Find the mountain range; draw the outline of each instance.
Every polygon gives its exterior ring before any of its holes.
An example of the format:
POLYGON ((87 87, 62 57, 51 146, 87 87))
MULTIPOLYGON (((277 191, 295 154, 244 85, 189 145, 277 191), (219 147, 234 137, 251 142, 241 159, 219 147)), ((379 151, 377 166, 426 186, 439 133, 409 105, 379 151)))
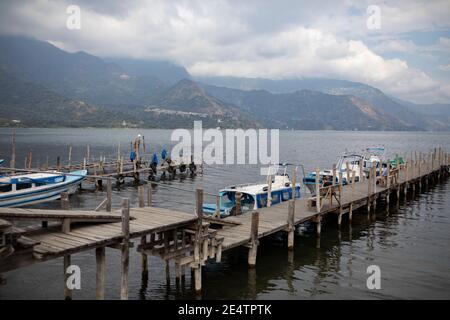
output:
POLYGON ((100 58, 85 52, 69 53, 45 41, 15 36, 0 36, 0 125, 44 126, 147 127, 171 128, 184 127, 191 128, 194 120, 202 120, 204 127, 243 128, 258 127, 289 129, 375 130, 450 130, 450 105, 418 105, 391 97, 377 89, 362 83, 331 79, 298 79, 276 80, 229 77, 192 77, 184 67, 165 61, 152 61, 123 58, 100 58))

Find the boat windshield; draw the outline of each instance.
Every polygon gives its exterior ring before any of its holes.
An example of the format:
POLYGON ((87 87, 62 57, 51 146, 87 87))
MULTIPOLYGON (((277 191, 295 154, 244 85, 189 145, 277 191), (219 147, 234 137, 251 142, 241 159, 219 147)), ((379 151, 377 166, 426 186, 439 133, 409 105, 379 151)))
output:
POLYGON ((352 166, 351 167, 354 165, 360 165, 361 160, 363 157, 359 155, 347 155, 349 156, 344 156, 340 158, 338 162, 337 167, 341 169, 345 169, 346 167, 346 163, 350 163, 348 164, 352 166))
MULTIPOLYGON (((221 193, 221 206, 224 207, 233 207, 236 203, 236 192, 234 191, 226 191, 221 193)), ((245 193, 241 193, 241 209, 244 210, 251 210, 254 208, 255 200, 253 196, 249 194, 245 193)))

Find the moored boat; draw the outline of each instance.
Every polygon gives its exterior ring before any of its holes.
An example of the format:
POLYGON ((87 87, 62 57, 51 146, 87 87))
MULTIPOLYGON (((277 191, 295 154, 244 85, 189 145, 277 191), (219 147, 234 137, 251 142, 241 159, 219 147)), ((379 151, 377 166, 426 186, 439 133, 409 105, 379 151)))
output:
MULTIPOLYGON (((239 191, 241 195, 241 210, 242 212, 254 210, 268 206, 268 200, 269 188, 271 188, 271 196, 270 201, 271 205, 275 205, 281 202, 289 200, 293 198, 293 188, 292 183, 289 177, 286 173, 281 174, 269 175, 267 182, 263 183, 234 185, 225 188, 219 191, 220 204, 220 214, 222 217, 232 215, 234 215, 236 210, 236 195, 239 191), (269 184, 269 179, 272 179, 270 187, 269 184)), ((211 215, 216 214, 217 207, 216 204, 210 203, 203 203, 203 212, 211 215)), ((294 195, 295 198, 300 198, 300 183, 296 183, 294 195)))
POLYGON ((75 192, 78 186, 87 175, 87 170, 77 170, 67 174, 59 172, 39 173, 33 173, 0 177, 0 207, 16 207, 36 204, 55 200, 60 198, 61 193, 65 192, 71 194, 75 192))

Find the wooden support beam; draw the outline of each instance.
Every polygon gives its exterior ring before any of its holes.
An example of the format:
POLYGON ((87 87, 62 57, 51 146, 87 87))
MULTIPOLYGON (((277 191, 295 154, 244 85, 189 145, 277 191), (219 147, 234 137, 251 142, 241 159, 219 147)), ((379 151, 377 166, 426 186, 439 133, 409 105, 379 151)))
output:
POLYGON ((122 235, 123 239, 121 251, 121 300, 128 300, 128 280, 129 258, 129 253, 130 227, 129 223, 130 219, 130 207, 128 198, 124 198, 122 201, 122 235))
POLYGON ((96 299, 99 300, 104 300, 105 296, 105 278, 106 272, 105 251, 106 251, 105 247, 96 248, 96 299))
POLYGON ((254 211, 256 212, 252 212, 251 221, 251 232, 250 236, 251 236, 249 253, 248 254, 248 261, 249 267, 253 267, 256 265, 257 249, 259 243, 258 238, 259 216, 259 211, 254 211))

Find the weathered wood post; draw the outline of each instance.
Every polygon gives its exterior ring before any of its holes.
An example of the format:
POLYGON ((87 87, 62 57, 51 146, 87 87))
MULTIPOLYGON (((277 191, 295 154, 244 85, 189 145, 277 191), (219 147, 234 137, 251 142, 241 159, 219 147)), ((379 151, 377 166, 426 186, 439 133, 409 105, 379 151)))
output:
MULTIPOLYGON (((141 254, 142 278, 147 280, 148 276, 148 256, 143 251, 141 254)), ((145 206, 144 191, 144 186, 140 186, 138 187, 139 207, 142 208, 145 206)), ((147 242, 147 235, 146 237, 145 235, 141 237, 141 246, 143 249, 147 242)))
MULTIPOLYGON (((339 207, 338 222, 338 226, 340 227, 342 220, 343 209, 342 204, 342 199, 343 181, 343 175, 341 171, 339 173, 339 184, 338 188, 339 196, 338 195, 339 203, 339 207)), ((349 180, 348 172, 347 170, 347 184, 349 180)))
POLYGON ((32 168, 32 150, 30 149, 28 154, 27 161, 27 168, 30 169, 32 168))
POLYGON ((316 233, 317 237, 320 237, 321 233, 321 215, 320 214, 318 215, 317 216, 315 220, 316 222, 316 233))
POLYGON ((256 265, 257 251, 258 243, 259 245, 258 238, 259 216, 259 212, 255 211, 253 213, 252 211, 251 222, 251 237, 249 247, 250 245, 248 256, 248 261, 249 267, 253 267, 256 265))
POLYGON ((350 163, 346 162, 346 184, 349 185, 350 185, 350 171, 349 164, 350 163))
POLYGON ((240 215, 242 213, 241 206, 241 196, 242 196, 241 192, 237 192, 235 193, 236 201, 236 206, 235 213, 236 215, 240 215))
POLYGON ((220 200, 220 195, 217 195, 216 198, 216 207, 215 214, 216 218, 220 219, 221 215, 220 200))
POLYGON ((63 258, 64 278, 64 299, 67 300, 72 300, 72 290, 67 286, 67 282, 69 277, 67 270, 70 266, 71 264, 71 256, 69 255, 65 255, 63 258))
POLYGON ((295 199, 296 195, 296 188, 297 172, 297 167, 294 167, 292 179, 292 199, 296 200, 295 199))
POLYGON ((60 156, 57 156, 56 165, 58 171, 61 171, 61 165, 60 156))
POLYGON ((112 180, 108 178, 107 181, 107 195, 106 210, 107 212, 111 212, 112 208, 112 180))
POLYGON ((12 138, 12 142, 11 157, 10 166, 11 168, 15 168, 16 166, 16 133, 15 129, 13 129, 12 138))
MULTIPOLYGON (((64 277, 64 296, 65 300, 71 300, 72 298, 72 290, 67 286, 67 282, 69 277, 67 270, 71 264, 71 256, 69 255, 64 255, 63 259, 64 277)), ((67 193, 61 193, 61 208, 64 210, 69 210, 68 196, 67 193)), ((62 223, 62 232, 66 233, 70 232, 70 219, 64 219, 62 223)))
POLYGON ((200 253, 202 245, 201 241, 203 237, 202 232, 203 205, 203 189, 196 189, 196 204, 197 226, 195 235, 194 254, 194 267, 195 289, 196 292, 201 292, 202 284, 202 265, 200 259, 200 253))
POLYGON ((141 185, 142 186, 138 186, 138 195, 139 207, 141 207, 141 208, 145 206, 144 189, 145 188, 141 185))
MULTIPOLYGON (((61 193, 61 208, 64 210, 69 210, 69 198, 67 193, 65 192, 63 193, 61 193)), ((71 222, 69 218, 65 218, 62 222, 62 232, 67 233, 71 232, 70 231, 70 226, 71 222)))
POLYGON ((105 247, 96 248, 96 299, 98 300, 102 300, 104 299, 105 287, 105 276, 106 272, 105 253, 105 247))
POLYGON ((86 164, 89 165, 90 163, 90 146, 88 145, 85 147, 87 148, 86 153, 86 164))
POLYGON ((70 145, 69 148, 68 162, 69 170, 71 169, 71 165, 72 151, 72 145, 70 145))
POLYGON ((377 180, 377 175, 376 166, 373 166, 372 171, 373 169, 373 195, 374 193, 373 200, 373 207, 374 213, 376 212, 377 198, 376 188, 377 180))
POLYGON ((422 176, 421 178, 422 172, 422 152, 419 152, 418 169, 419 185, 419 190, 421 190, 422 186, 422 176))
POLYGON ((148 184, 147 195, 147 204, 148 206, 152 206, 152 190, 153 188, 151 183, 148 184))
POLYGON ((387 161, 387 170, 386 183, 387 191, 386 196, 387 210, 389 210, 389 205, 390 195, 391 189, 390 191, 391 179, 390 166, 391 162, 389 158, 387 161))
POLYGON ((288 222, 287 220, 288 226, 288 249, 292 250, 294 247, 294 238, 295 226, 294 222, 295 208, 295 200, 291 200, 289 201, 288 212, 288 222))
POLYGON ((332 179, 332 183, 333 187, 337 182, 335 181, 337 180, 336 177, 337 179, 336 169, 336 165, 334 162, 332 169, 333 178, 332 179))
POLYGON ((267 199, 267 207, 271 207, 272 203, 272 176, 269 168, 268 182, 267 199))
POLYGON ((370 214, 371 200, 371 195, 372 189, 371 191, 372 185, 372 172, 374 172, 370 169, 369 169, 368 186, 367 203, 367 211, 368 215, 370 214))
POLYGON ((316 197, 316 212, 319 213, 320 213, 321 209, 321 205, 320 194, 321 190, 320 189, 320 168, 318 167, 316 167, 315 183, 316 197))
POLYGON ((121 300, 128 300, 128 280, 129 258, 129 251, 130 229, 129 230, 130 209, 129 198, 124 198, 122 201, 122 237, 123 237, 121 249, 121 300))

